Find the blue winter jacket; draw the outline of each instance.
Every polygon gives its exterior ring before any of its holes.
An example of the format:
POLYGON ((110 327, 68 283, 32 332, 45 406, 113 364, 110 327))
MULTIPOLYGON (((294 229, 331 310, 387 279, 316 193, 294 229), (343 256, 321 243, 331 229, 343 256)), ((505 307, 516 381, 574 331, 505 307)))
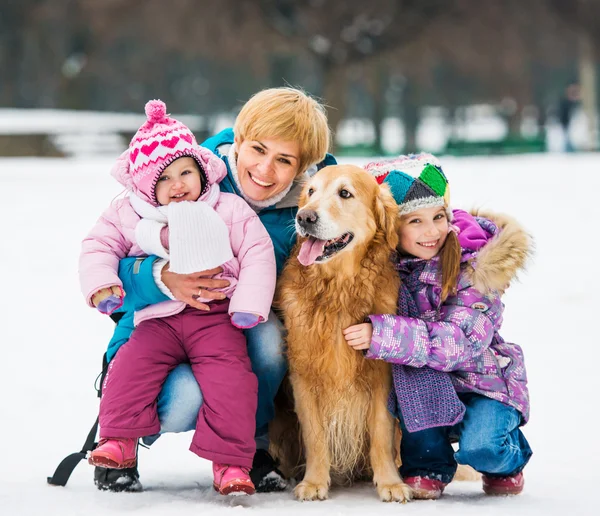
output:
MULTIPOLYGON (((152 266, 156 260, 156 255, 145 258, 126 258, 120 261, 119 275, 126 293, 123 306, 119 309, 124 313, 116 328, 107 350, 107 360, 112 359, 116 352, 129 338, 134 328, 133 321, 133 313, 149 305, 169 300, 157 287, 152 274, 152 266)), ((298 198, 302 185, 298 181, 283 199, 274 206, 262 209, 258 215, 274 243, 277 270, 279 276, 296 240, 294 221, 298 210, 297 205, 298 198)), ((232 193, 241 196, 232 175, 227 156, 234 139, 233 129, 229 128, 206 140, 201 145, 211 150, 224 161, 227 167, 227 175, 219 185, 222 192, 232 193)), ((332 154, 327 154, 324 160, 317 165, 317 171, 326 166, 338 164, 332 154)))

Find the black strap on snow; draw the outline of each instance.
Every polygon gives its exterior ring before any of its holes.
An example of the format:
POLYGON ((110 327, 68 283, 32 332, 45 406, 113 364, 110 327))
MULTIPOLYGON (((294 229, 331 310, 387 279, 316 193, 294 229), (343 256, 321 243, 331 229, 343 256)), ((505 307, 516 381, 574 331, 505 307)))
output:
MULTIPOLYGON (((47 477, 47 482, 52 485, 65 487, 73 471, 80 461, 86 458, 88 452, 92 451, 97 446, 96 437, 99 421, 98 416, 95 422, 89 432, 82 448, 80 452, 73 453, 64 458, 60 463, 51 477, 47 477)), ((95 384, 98 392, 98 397, 101 397, 102 384, 107 371, 108 364, 106 354, 104 354, 102 362, 102 371, 99 376, 100 382, 95 384)))
POLYGON ((73 471, 80 461, 86 458, 88 452, 93 450, 96 447, 97 443, 95 439, 98 428, 99 417, 97 417, 95 422, 90 431, 80 452, 70 454, 62 460, 51 477, 47 477, 47 482, 52 485, 64 487, 68 481, 73 471))

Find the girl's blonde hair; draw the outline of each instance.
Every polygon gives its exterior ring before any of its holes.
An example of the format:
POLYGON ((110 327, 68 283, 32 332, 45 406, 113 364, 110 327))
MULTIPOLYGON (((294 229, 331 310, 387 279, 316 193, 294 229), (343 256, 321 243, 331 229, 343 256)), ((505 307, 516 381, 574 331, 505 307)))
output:
POLYGON ((234 126, 234 134, 239 143, 247 140, 273 139, 298 142, 300 149, 300 158, 298 174, 305 172, 308 167, 323 160, 329 148, 330 142, 330 132, 324 107, 319 102, 302 91, 298 89, 287 87, 282 87, 262 90, 251 97, 243 107, 236 119, 234 126))
POLYGON ((462 252, 458 237, 454 231, 450 231, 440 252, 440 266, 442 274, 442 280, 441 301, 444 302, 449 295, 456 294, 458 279, 460 272, 460 267, 462 252))

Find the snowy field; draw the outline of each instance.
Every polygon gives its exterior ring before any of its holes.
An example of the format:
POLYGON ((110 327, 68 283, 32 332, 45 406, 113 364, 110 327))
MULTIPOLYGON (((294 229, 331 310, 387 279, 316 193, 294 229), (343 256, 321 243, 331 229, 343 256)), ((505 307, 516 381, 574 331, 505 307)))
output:
POLYGON ((66 488, 47 486, 46 478, 66 454, 79 450, 98 411, 93 384, 113 326, 109 319, 86 307, 78 288, 77 265, 80 241, 121 187, 107 174, 113 160, 0 159, 0 188, 5 204, 1 268, 4 272, 0 335, 3 352, 0 379, 2 397, 0 489, 0 515, 145 515, 283 514, 290 516, 318 514, 439 515, 598 515, 597 488, 600 466, 598 428, 600 344, 598 318, 600 189, 600 155, 547 155, 488 158, 445 158, 444 165, 452 186, 454 207, 479 206, 513 214, 535 235, 538 252, 521 282, 513 284, 505 297, 506 309, 503 337, 523 345, 528 366, 532 404, 531 422, 524 429, 535 453, 526 471, 525 493, 515 498, 485 498, 478 482, 452 483, 440 501, 417 501, 405 505, 380 503, 371 485, 332 489, 329 501, 297 503, 289 492, 233 500, 213 493, 210 465, 187 450, 190 434, 164 436, 149 450, 141 450, 140 467, 144 493, 116 494, 97 491, 92 482, 92 467, 81 462, 66 488))

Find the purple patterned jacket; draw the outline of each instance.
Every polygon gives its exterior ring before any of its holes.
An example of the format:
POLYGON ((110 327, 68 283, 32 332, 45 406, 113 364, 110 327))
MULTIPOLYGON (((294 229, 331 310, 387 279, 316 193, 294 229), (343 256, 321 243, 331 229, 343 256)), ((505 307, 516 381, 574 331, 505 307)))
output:
MULTIPOLYGON (((530 251, 531 242, 528 235, 510 219, 499 232, 497 226, 486 219, 476 218, 479 225, 494 236, 478 253, 463 249, 462 261, 457 294, 448 298, 444 303, 440 302, 441 286, 438 257, 430 260, 420 274, 422 288, 412 293, 421 315, 419 319, 387 314, 370 316, 373 332, 370 349, 365 354, 366 358, 385 360, 390 363, 415 367, 429 366, 434 369, 451 373, 453 383, 458 393, 472 392, 478 393, 516 408, 522 415, 524 424, 529 419, 529 399, 523 353, 518 345, 505 342, 499 334, 504 306, 501 301, 501 291, 523 264, 530 251), (495 274, 499 262, 505 266, 501 274, 495 274), (523 255, 515 259, 515 245, 523 255)), ((422 259, 401 257, 396 265, 402 277, 410 274, 422 259)))

